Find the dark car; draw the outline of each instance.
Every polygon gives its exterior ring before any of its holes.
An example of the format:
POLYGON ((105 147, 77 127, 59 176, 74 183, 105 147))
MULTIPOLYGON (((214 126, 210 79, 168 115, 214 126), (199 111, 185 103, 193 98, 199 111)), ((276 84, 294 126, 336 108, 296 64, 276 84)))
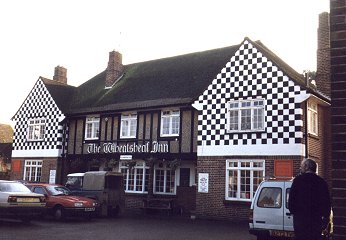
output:
POLYGON ((83 217, 89 219, 96 215, 97 209, 99 205, 98 201, 88 198, 80 196, 72 196, 70 190, 65 187, 61 185, 53 184, 30 183, 25 186, 30 188, 32 192, 42 194, 46 197, 46 201, 47 213, 53 216, 57 220, 61 220, 69 216, 74 216, 83 217))
POLYGON ((41 194, 32 193, 26 186, 21 183, 16 181, 12 181, 0 180, 0 217, 20 219, 25 222, 30 222, 32 218, 40 216, 44 214, 46 204, 45 200, 45 196, 41 194))

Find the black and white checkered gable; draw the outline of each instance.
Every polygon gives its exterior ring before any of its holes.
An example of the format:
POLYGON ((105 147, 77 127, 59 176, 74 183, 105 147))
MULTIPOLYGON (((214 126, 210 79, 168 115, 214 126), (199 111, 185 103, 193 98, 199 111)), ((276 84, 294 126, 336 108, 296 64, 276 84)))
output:
POLYGON ((39 79, 31 91, 14 118, 16 122, 14 139, 13 144, 13 148, 14 152, 36 150, 46 150, 40 152, 45 156, 50 156, 49 152, 57 152, 52 150, 62 149, 63 128, 59 121, 65 116, 60 110, 41 79, 39 79), (45 126, 44 139, 41 141, 27 141, 28 127, 28 123, 29 119, 34 119, 37 118, 45 118, 45 126))
POLYGON ((268 154, 266 155, 296 154, 296 151, 301 151, 302 137, 303 137, 302 128, 302 110, 298 100, 299 96, 306 94, 304 90, 287 76, 271 61, 266 57, 249 41, 245 40, 238 50, 204 92, 193 105, 200 110, 198 118, 198 141, 199 155, 231 154, 250 155, 268 154), (228 101, 239 100, 259 99, 264 99, 265 105, 265 129, 261 132, 227 132, 227 121, 228 101))

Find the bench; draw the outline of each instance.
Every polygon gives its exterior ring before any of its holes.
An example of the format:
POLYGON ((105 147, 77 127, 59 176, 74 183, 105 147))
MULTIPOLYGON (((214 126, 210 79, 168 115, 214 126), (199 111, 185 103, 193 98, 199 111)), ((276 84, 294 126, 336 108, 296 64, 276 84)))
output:
POLYGON ((142 209, 148 210, 146 209, 161 210, 166 210, 169 216, 173 209, 173 199, 156 198, 152 198, 150 199, 143 199, 143 204, 142 209))

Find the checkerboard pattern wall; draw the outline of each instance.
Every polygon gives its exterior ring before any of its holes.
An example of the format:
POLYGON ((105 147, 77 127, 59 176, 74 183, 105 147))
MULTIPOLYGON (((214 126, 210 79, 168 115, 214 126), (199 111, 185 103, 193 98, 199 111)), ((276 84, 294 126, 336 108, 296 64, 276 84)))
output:
POLYGON ((16 123, 14 134, 13 146, 13 150, 33 150, 56 149, 62 149, 63 131, 63 126, 59 122, 59 118, 64 116, 62 112, 61 112, 45 86, 41 79, 39 79, 18 111, 13 119, 17 122, 16 123), (28 120, 34 118, 45 118, 45 132, 43 141, 27 141, 28 120))
POLYGON ((246 40, 239 49, 195 103, 202 106, 202 110, 198 117, 198 145, 216 146, 217 145, 247 145, 262 144, 267 146, 271 144, 296 144, 302 142, 302 110, 300 104, 295 103, 295 97, 300 94, 307 93, 303 89, 282 72, 274 63, 267 58, 252 44, 246 40), (235 100, 255 99, 260 98, 265 99, 265 131, 261 132, 237 133, 231 133, 227 132, 227 121, 228 101, 235 100))

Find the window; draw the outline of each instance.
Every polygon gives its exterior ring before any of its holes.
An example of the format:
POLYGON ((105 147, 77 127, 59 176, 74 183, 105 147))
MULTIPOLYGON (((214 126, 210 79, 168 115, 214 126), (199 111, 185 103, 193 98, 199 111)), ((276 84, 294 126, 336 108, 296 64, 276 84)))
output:
POLYGON ((308 104, 308 129, 309 133, 316 135, 318 135, 318 109, 317 104, 309 101, 308 104))
POLYGON ((124 188, 126 192, 139 193, 147 193, 148 191, 149 173, 149 167, 146 166, 145 162, 141 161, 135 162, 125 161, 121 161, 120 164, 120 169, 121 171, 124 175, 124 188))
POLYGON ((46 122, 44 118, 36 118, 34 119, 29 119, 28 123, 27 140, 30 141, 40 141, 44 140, 45 128, 45 122, 46 122))
POLYGON ((232 132, 247 131, 260 131, 264 130, 264 100, 260 99, 254 100, 244 100, 232 101, 228 103, 228 131, 232 132))
POLYGON ((281 208, 282 204, 282 192, 281 188, 267 187, 268 188, 263 188, 260 193, 257 204, 258 207, 265 208, 281 208))
POLYGON ((155 166, 154 175, 154 193, 165 194, 174 194, 176 193, 175 180, 175 170, 169 167, 167 163, 159 163, 159 164, 155 166))
POLYGON ((265 166, 265 160, 226 160, 226 200, 251 201, 259 185, 264 178, 265 166))
POLYGON ((121 132, 120 137, 123 138, 134 138, 136 137, 137 121, 137 114, 129 114, 125 115, 122 115, 121 118, 121 132))
POLYGON ((99 137, 99 126, 100 118, 98 117, 88 117, 86 118, 86 122, 85 139, 87 140, 94 139, 98 139, 99 137))
POLYGON ((173 110, 171 111, 162 111, 161 116, 161 136, 177 136, 179 135, 180 123, 180 111, 178 110, 173 110))
POLYGON ((41 181, 42 169, 42 160, 25 160, 24 173, 24 175, 23 180, 36 182, 40 182, 41 181))

